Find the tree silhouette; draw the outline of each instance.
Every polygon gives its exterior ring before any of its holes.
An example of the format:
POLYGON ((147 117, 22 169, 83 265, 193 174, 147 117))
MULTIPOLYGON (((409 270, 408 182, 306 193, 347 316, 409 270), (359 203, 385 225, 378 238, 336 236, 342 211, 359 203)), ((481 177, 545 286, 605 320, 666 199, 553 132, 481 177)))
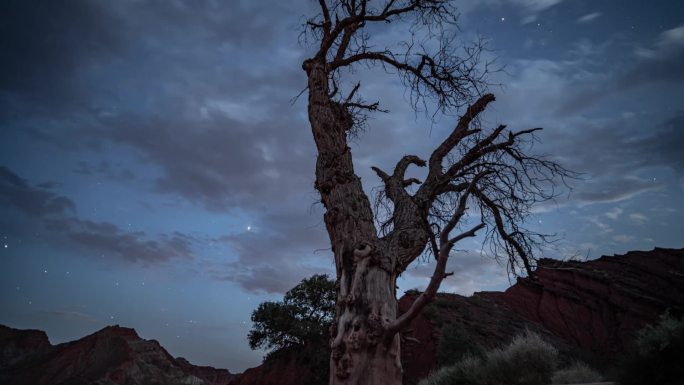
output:
POLYGON ((401 384, 400 333, 434 297, 443 279, 447 277, 446 264, 455 243, 482 231, 494 255, 505 257, 510 272, 533 274, 535 249, 546 241, 545 235, 524 229, 525 220, 535 203, 554 198, 557 184, 571 173, 553 161, 526 153, 540 127, 512 132, 503 125, 490 129, 478 126, 478 116, 495 97, 483 92, 488 67, 479 60, 484 48, 481 40, 469 45, 459 45, 451 32, 456 24, 457 12, 448 0, 319 0, 320 13, 304 22, 304 37, 315 46, 316 52, 301 65, 308 78, 308 115, 318 153, 315 185, 325 209, 324 219, 334 255, 337 277, 336 315, 331 328, 331 365, 330 384, 401 384), (376 201, 375 212, 354 169, 348 139, 366 124, 365 114, 381 110, 379 102, 368 103, 359 96, 360 83, 356 83, 343 93, 343 80, 372 65, 382 66, 388 73, 396 73, 408 89, 412 106, 420 110, 433 100, 441 111, 463 111, 455 127, 426 160, 414 155, 404 155, 390 173, 373 166, 384 186, 376 201), (426 289, 405 313, 397 318, 396 279, 417 258, 427 251, 436 260, 433 274, 426 289), (406 23, 406 39, 382 49, 371 43, 370 26, 376 29, 393 22, 406 23), (406 177, 406 171, 411 165, 427 168, 424 181, 406 177))
POLYGON ((315 275, 302 281, 286 293, 282 302, 263 302, 252 313, 251 318, 253 326, 248 335, 249 344, 252 349, 263 348, 269 349, 274 351, 293 347, 303 347, 309 344, 317 345, 321 340, 326 340, 329 327, 333 317, 335 300, 334 281, 330 280, 327 275, 315 275))

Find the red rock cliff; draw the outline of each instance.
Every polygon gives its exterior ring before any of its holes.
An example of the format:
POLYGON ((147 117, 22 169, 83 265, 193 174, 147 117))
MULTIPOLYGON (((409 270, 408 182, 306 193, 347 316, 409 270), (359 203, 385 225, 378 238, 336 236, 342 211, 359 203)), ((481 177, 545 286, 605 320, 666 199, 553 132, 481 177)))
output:
POLYGON ((555 335, 577 346, 598 353, 615 353, 624 351, 632 340, 636 331, 653 322, 669 307, 684 305, 684 249, 667 249, 657 248, 652 251, 633 251, 624 255, 606 256, 588 262, 561 262, 550 259, 540 260, 537 271, 540 282, 533 283, 523 278, 503 293, 488 293, 489 296, 508 305, 511 311, 545 328, 555 335))

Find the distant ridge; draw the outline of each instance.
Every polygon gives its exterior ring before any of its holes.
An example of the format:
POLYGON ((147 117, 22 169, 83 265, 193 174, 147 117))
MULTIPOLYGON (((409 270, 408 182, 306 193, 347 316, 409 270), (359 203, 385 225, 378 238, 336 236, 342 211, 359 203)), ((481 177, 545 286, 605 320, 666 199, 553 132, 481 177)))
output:
POLYGON ((147 340, 140 338, 135 330, 115 325, 106 327, 79 340, 51 346, 45 333, 37 330, 19 330, 0 325, 0 350, 3 359, 0 365, 0 384, 27 385, 80 385, 87 384, 110 385, 118 384, 139 385, 231 385, 236 377, 227 370, 196 366, 181 358, 173 358, 156 340, 147 340))

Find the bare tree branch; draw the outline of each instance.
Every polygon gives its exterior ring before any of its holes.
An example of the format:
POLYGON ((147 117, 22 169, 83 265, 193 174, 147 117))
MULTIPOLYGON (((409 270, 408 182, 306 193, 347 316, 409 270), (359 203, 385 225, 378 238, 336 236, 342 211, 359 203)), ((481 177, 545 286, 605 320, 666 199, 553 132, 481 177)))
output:
MULTIPOLYGON (((429 283, 425 291, 418 296, 407 311, 386 327, 385 334, 385 339, 392 338, 398 332, 410 324, 411 321, 421 312, 424 307, 430 303, 435 296, 442 280, 449 275, 445 271, 451 248, 448 244, 442 244, 433 274, 429 283)), ((468 237, 476 236, 476 232, 485 227, 485 223, 481 223, 476 226, 454 238, 459 240, 468 237)))

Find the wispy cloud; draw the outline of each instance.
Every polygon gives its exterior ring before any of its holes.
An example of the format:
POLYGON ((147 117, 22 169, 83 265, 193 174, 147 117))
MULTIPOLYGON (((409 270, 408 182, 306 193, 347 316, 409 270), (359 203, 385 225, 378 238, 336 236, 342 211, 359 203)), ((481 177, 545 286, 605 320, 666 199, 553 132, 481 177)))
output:
POLYGON ((586 14, 578 18, 577 21, 579 23, 588 23, 593 21, 600 17, 603 14, 599 12, 595 12, 587 14, 586 14))
MULTIPOLYGON (((17 222, 28 221, 33 232, 46 231, 61 242, 70 242, 72 246, 86 248, 89 252, 98 255, 116 256, 123 260, 141 263, 145 265, 168 261, 173 258, 193 258, 192 246, 195 241, 193 237, 177 232, 151 237, 146 232, 123 229, 112 223, 104 221, 97 222, 77 217, 75 204, 71 199, 51 191, 52 183, 44 183, 40 185, 33 185, 6 167, 0 165, 0 202, 9 209, 5 212, 6 216, 18 217, 17 222)), ((0 225, 12 222, 5 219, 0 225)), ((10 229, 2 229, 5 233, 10 233, 10 229)))

